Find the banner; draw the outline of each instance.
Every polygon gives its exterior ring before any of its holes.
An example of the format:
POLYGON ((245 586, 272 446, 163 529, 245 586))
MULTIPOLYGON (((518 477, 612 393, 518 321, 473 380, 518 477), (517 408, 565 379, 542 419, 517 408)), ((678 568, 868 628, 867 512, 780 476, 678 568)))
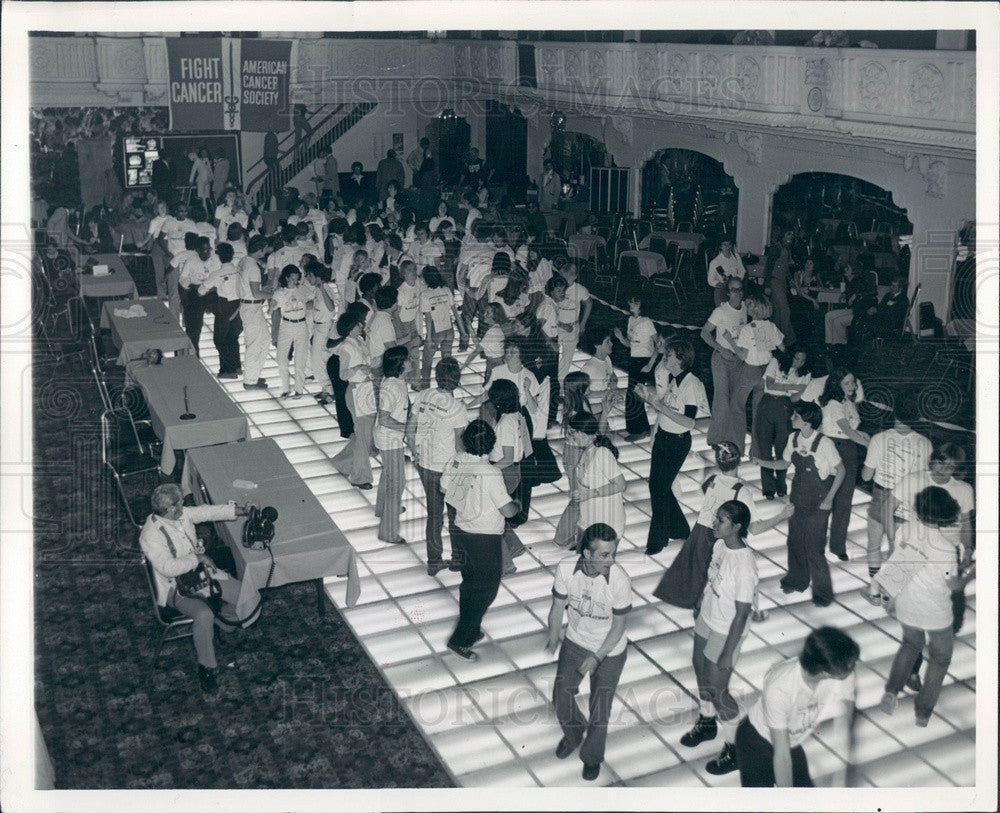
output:
POLYGON ((289 94, 291 43, 286 41, 273 42, 254 39, 210 38, 167 38, 170 129, 178 131, 205 131, 238 130, 250 132, 282 132, 291 129, 291 108, 289 94))

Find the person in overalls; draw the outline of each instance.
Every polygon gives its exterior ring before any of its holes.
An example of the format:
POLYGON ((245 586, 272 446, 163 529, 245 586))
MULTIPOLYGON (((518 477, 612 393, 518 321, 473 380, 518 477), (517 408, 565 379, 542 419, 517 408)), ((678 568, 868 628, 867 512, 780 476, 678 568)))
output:
POLYGON ((795 470, 790 497, 794 511, 788 522, 788 570, 780 585, 784 593, 803 592, 812 584, 813 603, 822 607, 832 604, 833 594, 829 565, 825 557, 829 516, 835 495, 845 478, 845 469, 833 442, 818 431, 822 421, 822 410, 815 403, 800 401, 793 405, 792 422, 793 432, 786 445, 782 461, 756 461, 761 467, 785 471, 791 464, 795 470))

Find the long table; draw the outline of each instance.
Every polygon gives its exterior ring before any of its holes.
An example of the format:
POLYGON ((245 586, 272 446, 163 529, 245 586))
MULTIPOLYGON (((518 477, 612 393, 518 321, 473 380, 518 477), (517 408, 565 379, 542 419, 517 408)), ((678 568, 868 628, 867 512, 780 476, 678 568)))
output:
POLYGON ((167 308, 162 300, 155 298, 141 298, 126 303, 109 301, 103 304, 100 324, 102 328, 110 328, 115 346, 121 351, 118 360, 119 364, 124 364, 133 359, 139 358, 147 349, 158 349, 164 352, 188 351, 193 353, 193 345, 176 318, 167 308), (125 317, 116 313, 130 308, 140 304, 146 312, 146 317, 125 317))
POLYGON ((246 439, 249 432, 247 417, 195 355, 164 359, 160 365, 144 366, 142 362, 130 366, 129 375, 142 389, 149 411, 154 432, 163 443, 160 469, 169 475, 175 467, 175 451, 222 444, 246 439), (183 421, 180 416, 185 413, 184 386, 188 389, 188 408, 196 417, 183 421))
POLYGON ((126 296, 132 298, 137 297, 137 289, 134 279, 118 254, 96 254, 87 258, 86 267, 92 267, 96 265, 107 265, 110 274, 96 276, 92 274, 78 273, 77 277, 81 296, 89 298, 102 299, 126 296))
POLYGON ((182 479, 182 488, 195 496, 196 502, 224 503, 229 500, 277 508, 278 514, 270 550, 274 558, 273 572, 268 583, 272 562, 268 551, 245 548, 241 543, 245 519, 218 523, 220 534, 233 553, 242 587, 236 605, 237 617, 246 618, 259 605, 260 589, 316 579, 321 592, 323 578, 330 576, 348 577, 346 603, 354 607, 361 593, 355 552, 342 532, 296 472, 274 440, 270 438, 258 439, 207 449, 194 449, 187 454, 182 479))
POLYGON ((705 238, 704 234, 693 232, 675 232, 653 231, 639 242, 639 248, 642 250, 648 250, 650 243, 653 238, 657 238, 662 240, 667 243, 673 242, 677 245, 679 249, 697 251, 701 244, 705 238))

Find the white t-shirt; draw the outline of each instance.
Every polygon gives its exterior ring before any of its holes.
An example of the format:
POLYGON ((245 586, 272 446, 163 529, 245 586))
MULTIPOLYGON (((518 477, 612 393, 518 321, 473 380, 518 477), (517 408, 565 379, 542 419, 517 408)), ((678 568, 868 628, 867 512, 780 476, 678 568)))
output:
POLYGON ((903 477, 915 471, 923 470, 929 468, 929 458, 932 451, 932 444, 924 435, 912 430, 904 435, 893 429, 877 433, 871 439, 863 466, 874 469, 874 483, 888 489, 893 489, 903 477))
MULTIPOLYGON (((578 329, 579 316, 582 304, 591 298, 589 291, 578 282, 573 282, 567 287, 565 298, 560 302, 556 303, 560 324, 573 325, 574 330, 578 329)), ((560 337, 566 336, 566 332, 560 332, 560 337)))
POLYGON ((382 425, 382 412, 388 413, 391 418, 405 424, 408 416, 409 400, 407 386, 404 379, 393 377, 383 379, 379 392, 379 416, 374 432, 374 440, 376 447, 380 450, 399 449, 403 448, 404 431, 382 425))
POLYGON ((736 615, 736 601, 756 606, 758 581, 758 572, 755 554, 748 546, 734 551, 728 548, 723 540, 716 540, 708 572, 708 579, 702 598, 700 617, 711 630, 727 636, 736 615))
POLYGON ((792 372, 786 373, 782 373, 777 359, 772 358, 765 370, 764 379, 764 390, 766 394, 788 397, 788 393, 775 391, 770 388, 768 383, 768 379, 774 379, 775 383, 786 385, 808 385, 812 376, 808 373, 800 374, 792 372))
POLYGON ((894 514, 901 519, 909 521, 916 521, 915 508, 915 497, 928 487, 938 487, 944 489, 958 502, 961 514, 969 514, 975 508, 974 493, 972 486, 965 482, 952 477, 944 484, 935 483, 929 470, 920 470, 912 472, 901 479, 892 490, 892 495, 899 503, 894 514))
POLYGON ((558 310, 555 302, 549 296, 543 296, 536 310, 536 319, 541 326, 542 333, 551 340, 555 338, 559 335, 558 320, 558 310))
MULTIPOLYGON (((160 230, 166 240, 167 250, 172 254, 177 254, 185 249, 184 239, 187 232, 199 233, 197 225, 191 220, 187 218, 180 220, 170 216, 161 224, 160 230)), ((212 229, 212 235, 214 243, 214 229, 212 229)), ((151 234, 153 226, 151 222, 150 229, 151 234)))
POLYGON ((169 265, 174 268, 180 270, 187 261, 198 256, 196 251, 186 249, 172 256, 170 260, 169 265))
POLYGON ((261 273, 259 264, 255 258, 246 256, 239 262, 239 280, 240 298, 248 300, 258 299, 264 299, 264 295, 261 293, 254 294, 250 284, 255 281, 258 286, 258 292, 261 281, 261 273))
POLYGON ((768 320, 755 320, 748 323, 741 328, 737 336, 736 345, 747 350, 746 364, 752 366, 762 366, 768 364, 772 359, 772 352, 783 342, 784 336, 774 323, 768 320))
MULTIPOLYGON (((578 464, 576 472, 579 485, 584 488, 597 489, 614 482, 621 474, 621 469, 612 452, 604 447, 597 447, 592 445, 585 451, 578 464)), ((582 531, 597 523, 603 523, 612 527, 620 536, 624 533, 626 517, 623 493, 618 493, 608 496, 590 498, 579 503, 579 513, 578 526, 582 531)))
POLYGON ((285 320, 304 320, 306 316, 306 304, 309 300, 309 295, 299 289, 283 288, 279 287, 272 296, 272 306, 276 309, 280 308, 281 312, 282 326, 284 326, 285 320))
MULTIPOLYGON (((703 384, 693 373, 687 371, 680 374, 680 384, 676 380, 670 381, 669 374, 661 362, 654 371, 655 389, 656 397, 664 401, 665 405, 684 415, 688 406, 696 407, 694 417, 698 418, 707 417, 708 410, 706 392, 703 384)), ((658 428, 675 434, 682 434, 690 430, 678 424, 662 413, 658 413, 658 428)))
POLYGON ((505 487, 501 470, 479 457, 466 453, 460 453, 447 464, 442 473, 441 486, 446 502, 456 508, 455 524, 459 529, 471 534, 501 535, 504 531, 505 519, 499 509, 509 504, 512 500, 505 487))
POLYGON ((497 325, 492 325, 486 332, 481 340, 480 344, 482 351, 487 359, 495 359, 502 358, 504 354, 504 348, 505 336, 502 329, 497 325))
POLYGON ((826 436, 831 438, 846 439, 848 435, 841 430, 838 424, 842 420, 846 420, 851 429, 856 429, 860 424, 860 417, 854 402, 846 399, 843 402, 832 400, 822 407, 823 419, 820 431, 826 436))
POLYGON ((503 379, 512 381, 518 388, 520 406, 527 406, 527 397, 530 393, 536 400, 540 392, 541 386, 533 373, 523 366, 519 372, 515 373, 511 371, 506 362, 492 369, 485 388, 488 391, 493 382, 503 379))
POLYGON ((515 413, 508 413, 500 417, 495 427, 496 443, 493 450, 489 456, 489 462, 494 463, 500 461, 504 455, 504 447, 510 447, 513 451, 513 463, 520 462, 525 456, 525 451, 521 428, 523 417, 519 411, 515 413))
POLYGON ((953 540, 949 538, 938 529, 915 522, 910 522, 901 527, 896 542, 898 547, 895 554, 917 564, 916 570, 895 598, 895 618, 902 624, 924 630, 951 629, 953 621, 951 591, 946 581, 958 575, 958 551, 953 540))
POLYGON ((453 329, 452 311, 453 301, 452 291, 445 287, 438 288, 425 288, 420 295, 420 312, 430 315, 433 332, 439 334, 453 329))
POLYGON ((709 264, 707 278, 709 285, 714 288, 722 285, 727 278, 732 277, 742 279, 747 275, 741 259, 734 251, 728 258, 721 251, 709 264))
POLYGON ((417 393, 412 404, 412 412, 415 422, 415 455, 416 463, 426 469, 437 472, 442 472, 445 466, 456 454, 455 430, 465 428, 469 422, 465 407, 452 394, 437 388, 430 388, 417 393))
POLYGON ((588 400, 592 411, 596 413, 602 411, 604 398, 611 386, 611 378, 613 374, 613 368, 610 358, 602 359, 592 356, 583 365, 583 371, 590 378, 590 385, 587 391, 588 400))
POLYGON ((390 313, 386 311, 376 311, 367 330, 368 347, 374 364, 380 364, 387 345, 396 341, 396 336, 390 313))
POLYGON ((536 292, 544 292, 546 285, 553 274, 553 269, 550 261, 542 257, 539 261, 535 269, 528 274, 528 295, 532 294, 536 292))
POLYGON ((180 272, 178 281, 180 286, 184 288, 198 287, 208 278, 209 274, 222 267, 217 256, 213 255, 207 260, 203 260, 196 254, 184 261, 180 268, 180 272))
POLYGON ((734 495, 734 488, 740 481, 735 477, 719 472, 714 475, 712 481, 705 490, 703 503, 698 515, 697 524, 707 528, 712 528, 718 508, 724 503, 734 499, 744 503, 750 511, 751 522, 755 521, 759 512, 758 508, 750 489, 746 484, 742 484, 738 491, 734 495))
POLYGON ((414 322, 420 309, 421 296, 425 288, 424 283, 418 279, 415 285, 411 285, 404 280, 399 286, 397 299, 398 309, 397 315, 400 321, 407 324, 414 322))
MULTIPOLYGON (((562 559, 558 563, 552 592, 554 596, 567 601, 568 624, 565 638, 591 652, 596 652, 604 642, 611 628, 614 615, 625 615, 630 611, 632 604, 630 578, 621 566, 616 563, 611 566, 607 578, 603 576, 589 577, 578 567, 580 560, 576 555, 562 559)), ((627 644, 627 636, 623 635, 609 652, 607 656, 616 656, 623 652, 627 644)))
POLYGON ((654 342, 657 332, 655 325, 651 319, 643 316, 635 317, 629 316, 626 335, 630 345, 630 356, 634 358, 651 358, 654 353, 654 342))
POLYGON ((348 337, 336 348, 341 361, 340 374, 342 379, 349 382, 352 386, 354 406, 351 413, 356 416, 360 415, 367 416, 374 415, 377 409, 374 389, 369 371, 362 369, 352 369, 364 364, 371 365, 371 357, 365 344, 359 339, 348 337))
POLYGON ((788 731, 790 748, 801 745, 823 721, 837 717, 842 713, 845 701, 854 703, 857 676, 853 673, 843 680, 827 679, 820 681, 813 690, 805 681, 804 673, 797 657, 777 663, 765 675, 762 694, 748 712, 748 718, 760 735, 770 742, 771 728, 788 731))
POLYGON ((824 436, 821 437, 814 454, 811 449, 817 438, 814 432, 807 440, 800 432, 796 431, 790 435, 782 456, 785 461, 792 462, 792 451, 797 451, 801 456, 814 457, 818 476, 822 479, 832 476, 836 467, 842 463, 840 456, 832 440, 824 436))
POLYGON ((707 321, 716 328, 715 340, 722 346, 732 350, 732 342, 722 339, 723 332, 727 332, 734 342, 739 335, 742 328, 747 323, 747 315, 745 305, 741 304, 740 309, 734 309, 728 302, 724 302, 713 310, 707 321))

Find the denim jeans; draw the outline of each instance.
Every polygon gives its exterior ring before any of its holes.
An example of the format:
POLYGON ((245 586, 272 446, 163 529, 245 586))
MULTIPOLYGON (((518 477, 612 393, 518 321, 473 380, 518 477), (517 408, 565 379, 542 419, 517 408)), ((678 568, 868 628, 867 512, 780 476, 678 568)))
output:
POLYGON ((937 630, 924 630, 902 624, 902 642, 892 664, 886 687, 887 692, 897 694, 902 690, 923 648, 926 634, 928 645, 928 662, 925 676, 915 702, 915 710, 918 717, 929 717, 932 712, 940 694, 944 678, 952 658, 954 639, 954 635, 951 627, 937 630))

